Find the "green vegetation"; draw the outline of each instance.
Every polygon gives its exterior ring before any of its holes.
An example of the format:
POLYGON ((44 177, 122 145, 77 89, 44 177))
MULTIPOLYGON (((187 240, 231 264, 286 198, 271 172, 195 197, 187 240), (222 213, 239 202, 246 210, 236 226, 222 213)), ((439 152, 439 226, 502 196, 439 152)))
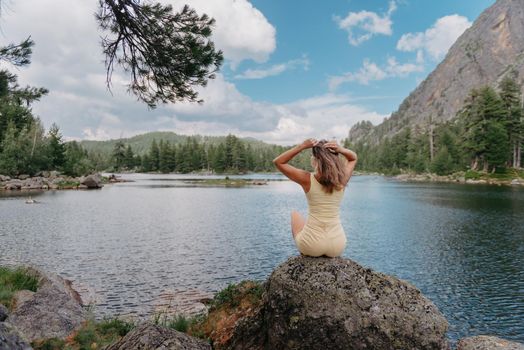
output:
MULTIPOLYGON (((214 20, 205 14, 199 15, 187 5, 175 12, 172 6, 159 3, 141 3, 134 0, 100 0, 96 18, 100 27, 105 33, 101 48, 105 56, 107 85, 111 88, 111 77, 116 64, 130 76, 129 90, 150 107, 154 108, 158 103, 187 101, 200 102, 195 87, 205 85, 209 79, 213 79, 223 60, 222 51, 216 50, 211 39, 214 20)), ((108 166, 106 158, 97 152, 89 153, 75 142, 64 143, 58 127, 54 123, 46 134, 41 122, 32 112, 32 104, 48 93, 47 89, 27 86, 23 88, 18 85, 17 76, 4 69, 0 69, 0 174, 15 176, 21 174, 33 175, 44 170, 58 170, 67 175, 78 176, 97 170, 104 170, 108 166)), ((9 64, 15 67, 22 67, 30 64, 34 42, 29 37, 20 43, 0 47, 0 62, 9 64)), ((120 168, 123 164, 117 163, 116 168, 120 168)))
MULTIPOLYGON (((480 171, 486 174, 492 174, 490 178, 500 178, 505 169, 519 169, 522 165, 521 150, 524 139, 524 110, 522 106, 520 89, 514 80, 507 78, 500 83, 497 91, 489 86, 471 90, 463 108, 453 120, 440 124, 435 124, 430 119, 428 127, 424 129, 419 127, 411 128, 407 125, 398 133, 391 137, 384 137, 376 144, 366 141, 360 141, 353 144, 346 140, 345 145, 354 149, 359 156, 358 170, 369 171, 377 171, 392 175, 404 172, 420 173, 431 172, 441 175, 470 170, 474 172, 465 173, 468 179, 475 172, 480 171)), ((513 174, 518 176, 519 172, 506 172, 507 176, 513 174)), ((368 124, 358 124, 364 131, 368 124)))
MULTIPOLYGON (((275 170, 272 160, 286 149, 285 147, 273 145, 250 139, 241 139, 233 135, 222 137, 183 136, 172 133, 158 133, 154 132, 129 139, 100 142, 83 142, 87 149, 99 152, 106 159, 102 162, 104 169, 118 171, 123 170, 132 171, 168 173, 173 172, 181 173, 200 172, 233 173, 244 173, 249 171, 264 172, 275 170), (144 147, 144 141, 150 141, 149 149, 144 147), (162 137, 159 140, 155 138, 151 139, 151 135, 162 137), (134 147, 142 151, 135 151, 134 147), (112 150, 108 151, 110 145, 112 150)), ((306 169, 310 169, 310 152, 304 152, 293 160, 293 164, 306 169)))
POLYGON ((225 306, 232 307, 236 307, 239 303, 242 298, 247 298, 253 303, 258 302, 261 298, 264 290, 263 283, 257 281, 253 281, 247 280, 241 282, 237 284, 229 284, 227 287, 216 294, 211 302, 211 307, 216 309, 225 306))
POLYGON ((35 292, 38 286, 38 279, 34 276, 28 273, 27 269, 20 267, 16 268, 0 267, 0 304, 2 304, 9 308, 12 302, 12 298, 15 292, 21 290, 29 290, 35 292))
POLYGON ((205 318, 203 315, 187 316, 183 314, 178 314, 173 316, 169 316, 165 313, 159 313, 154 315, 152 322, 156 325, 162 326, 162 327, 174 329, 181 332, 187 333, 190 328, 202 322, 205 318))
POLYGON ((35 350, 84 350, 101 349, 110 344, 112 344, 132 330, 136 325, 132 322, 126 321, 116 318, 107 318, 100 321, 89 320, 73 335, 65 340, 53 338, 42 341, 34 342, 32 345, 35 350))

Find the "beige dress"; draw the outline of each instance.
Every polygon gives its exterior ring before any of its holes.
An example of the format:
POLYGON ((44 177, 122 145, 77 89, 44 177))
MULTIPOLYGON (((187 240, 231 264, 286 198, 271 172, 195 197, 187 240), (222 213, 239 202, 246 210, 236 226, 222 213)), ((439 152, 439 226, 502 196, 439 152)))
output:
POLYGON ((295 236, 295 242, 298 249, 302 254, 310 256, 320 256, 325 255, 331 257, 340 256, 344 250, 346 243, 346 237, 340 221, 339 208, 345 190, 335 190, 331 193, 327 193, 322 189, 322 185, 318 182, 312 173, 310 190, 306 194, 309 209, 306 223, 302 230, 295 236))

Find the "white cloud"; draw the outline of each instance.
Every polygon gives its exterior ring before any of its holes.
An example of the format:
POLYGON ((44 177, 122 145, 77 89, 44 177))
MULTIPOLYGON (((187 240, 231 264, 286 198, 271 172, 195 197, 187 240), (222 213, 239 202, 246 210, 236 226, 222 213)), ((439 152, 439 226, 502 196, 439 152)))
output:
POLYGON ((253 60, 259 63, 265 62, 276 48, 276 29, 259 10, 246 0, 186 0, 182 1, 178 0, 161 0, 165 3, 169 3, 174 5, 175 9, 181 8, 185 3, 193 8, 199 13, 205 13, 214 18, 216 22, 213 34, 213 40, 217 48, 223 50, 225 58, 229 60, 233 69, 243 60, 253 60))
MULTIPOLYGON (((307 137, 345 137, 351 125, 362 119, 368 119, 378 123, 385 117, 358 105, 348 96, 331 94, 313 97, 287 104, 278 104, 256 101, 240 92, 233 83, 229 82, 220 74, 204 88, 199 89, 200 95, 205 101, 203 105, 184 103, 164 106, 152 111, 125 91, 126 77, 117 72, 113 77, 113 95, 108 92, 105 85, 105 73, 99 40, 100 33, 93 15, 97 7, 97 1, 81 1, 72 6, 69 0, 57 0, 50 1, 28 0, 12 2, 10 11, 2 13, 2 29, 6 38, 15 43, 30 35, 36 41, 31 65, 17 71, 21 85, 44 86, 50 90, 50 94, 32 107, 48 128, 55 121, 67 139, 103 139, 124 137, 155 130, 171 130, 177 133, 223 135, 230 132, 243 136, 252 136, 266 141, 287 144, 298 142, 307 137)), ((229 37, 223 31, 222 41, 226 55, 233 61, 248 59, 264 61, 274 49, 274 28, 268 24, 260 33, 240 33, 238 38, 229 37), (264 39, 270 44, 260 44, 264 39)), ((224 7, 230 6, 229 11, 238 11, 229 22, 243 13, 249 18, 238 19, 251 23, 244 26, 238 21, 234 29, 243 28, 247 32, 256 21, 266 21, 246 0, 226 1, 200 1, 202 6, 216 7, 218 12, 206 11, 217 19, 217 36, 221 18, 226 18, 227 8, 220 8, 219 3, 224 7)), ((290 63, 297 69, 306 66, 306 61, 290 63)), ((228 23, 228 30, 233 31, 233 24, 228 23)))
POLYGON ((349 82, 357 82, 364 85, 370 84, 368 82, 382 80, 387 78, 400 77, 404 77, 414 72, 422 72, 424 68, 420 62, 412 63, 398 63, 395 57, 389 57, 386 64, 382 68, 375 63, 370 61, 369 59, 365 59, 361 68, 355 72, 351 72, 338 76, 331 77, 328 82, 330 90, 332 91, 338 88, 341 84, 349 82))
POLYGON ((304 70, 308 70, 310 62, 307 58, 302 58, 288 61, 284 63, 272 65, 271 67, 264 69, 249 69, 240 74, 235 76, 236 79, 262 79, 267 77, 274 76, 278 75, 286 71, 295 69, 300 67, 304 70))
POLYGON ((392 34, 392 25, 391 16, 397 8, 396 2, 392 0, 389 3, 388 11, 382 15, 370 11, 350 12, 345 18, 335 17, 335 20, 340 28, 346 30, 348 33, 348 39, 351 45, 357 46, 370 39, 375 35, 379 34, 389 36, 392 34))
POLYGON ((473 24, 465 17, 455 14, 439 18, 429 29, 424 32, 409 33, 402 35, 397 44, 397 49, 401 51, 406 51, 410 52, 417 51, 417 55, 421 57, 423 52, 426 52, 433 60, 437 61, 443 58, 451 46, 464 31, 473 24))

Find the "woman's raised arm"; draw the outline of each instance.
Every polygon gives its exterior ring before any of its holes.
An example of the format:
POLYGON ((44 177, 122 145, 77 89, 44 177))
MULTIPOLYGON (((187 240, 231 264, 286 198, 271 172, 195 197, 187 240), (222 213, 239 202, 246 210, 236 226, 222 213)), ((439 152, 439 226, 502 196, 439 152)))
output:
POLYGON ((314 139, 306 139, 303 143, 292 148, 284 152, 274 159, 273 162, 279 171, 280 171, 287 177, 291 180, 299 184, 303 187, 306 192, 309 190, 310 182, 310 175, 307 171, 293 167, 287 163, 303 150, 306 149, 311 148, 316 145, 318 141, 314 139))

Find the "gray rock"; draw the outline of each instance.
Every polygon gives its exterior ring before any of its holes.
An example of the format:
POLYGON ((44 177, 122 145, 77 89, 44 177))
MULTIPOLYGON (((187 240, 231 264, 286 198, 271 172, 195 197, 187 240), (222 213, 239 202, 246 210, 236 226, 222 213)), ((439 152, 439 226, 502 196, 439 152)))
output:
POLYGON ((25 339, 32 341, 40 339, 57 338, 64 338, 80 326, 82 322, 86 320, 86 314, 81 304, 81 300, 79 294, 71 288, 71 282, 51 273, 45 273, 32 267, 29 272, 39 278, 39 282, 37 290, 31 297, 24 298, 23 302, 15 306, 7 319, 10 323, 18 329, 25 339))
POLYGON ((209 343, 173 329, 164 328, 150 323, 144 323, 130 332, 120 340, 106 348, 106 350, 162 350, 197 350, 201 349, 210 350, 212 349, 209 343))
POLYGON ((0 322, 0 349, 5 350, 29 350, 33 348, 29 344, 25 342, 15 328, 8 323, 4 322, 0 322))
POLYGON ((66 180, 62 177, 55 177, 57 178, 53 178, 51 181, 51 183, 57 185, 62 182, 66 180))
POLYGON ((373 271, 347 259, 339 258, 315 258, 300 256, 291 258, 274 270, 266 283, 266 290, 263 297, 263 306, 251 318, 240 320, 230 341, 229 348, 234 349, 372 349, 376 350, 387 349, 419 350, 430 349, 450 349, 445 335, 448 327, 448 323, 433 303, 424 297, 414 286, 397 278, 373 271))
POLYGON ((18 179, 21 180, 25 180, 29 178, 31 176, 26 174, 22 174, 18 176, 18 179))
POLYGON ((2 304, 0 304, 0 322, 3 322, 8 316, 9 312, 7 308, 7 307, 2 304))
POLYGON ((457 350, 524 350, 524 344, 519 343, 510 341, 493 336, 480 335, 461 339, 457 344, 457 350))
POLYGON ((17 307, 30 300, 34 297, 35 292, 34 292, 27 290, 20 290, 15 292, 12 298, 13 305, 17 306, 17 307))
POLYGON ((520 184, 520 180, 518 179, 514 179, 511 181, 511 185, 518 185, 520 184))
POLYGON ((100 188, 103 186, 102 183, 102 179, 100 175, 98 174, 94 174, 96 175, 89 175, 85 177, 80 179, 80 183, 83 185, 87 186, 88 189, 100 188))
POLYGON ((23 182, 20 180, 15 179, 13 180, 9 180, 4 187, 4 189, 9 190, 16 190, 21 189, 22 185, 23 187, 23 182))
POLYGON ((55 178, 59 176, 60 174, 60 172, 56 171, 50 171, 49 174, 49 176, 47 177, 51 178, 55 178))
POLYGON ((8 181, 12 179, 8 176, 2 175, 0 175, 0 181, 8 181))

